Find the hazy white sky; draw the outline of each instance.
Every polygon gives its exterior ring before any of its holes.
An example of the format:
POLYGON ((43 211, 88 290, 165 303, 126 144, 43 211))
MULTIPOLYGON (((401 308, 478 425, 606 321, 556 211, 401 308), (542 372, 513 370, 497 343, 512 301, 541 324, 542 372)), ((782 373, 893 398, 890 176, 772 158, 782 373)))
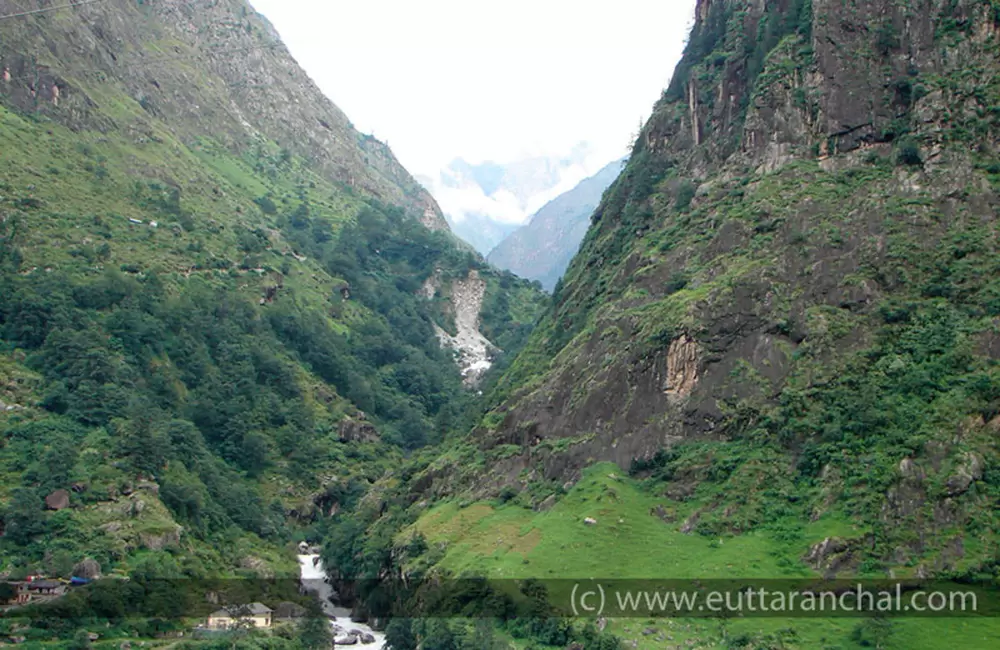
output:
POLYGON ((403 164, 414 174, 432 175, 457 156, 474 163, 489 160, 507 162, 527 153, 564 154, 577 142, 589 141, 606 163, 625 154, 629 138, 665 87, 682 50, 693 15, 694 0, 505 0, 496 3, 477 0, 251 0, 252 4, 273 23, 300 64, 360 130, 388 142, 403 164))

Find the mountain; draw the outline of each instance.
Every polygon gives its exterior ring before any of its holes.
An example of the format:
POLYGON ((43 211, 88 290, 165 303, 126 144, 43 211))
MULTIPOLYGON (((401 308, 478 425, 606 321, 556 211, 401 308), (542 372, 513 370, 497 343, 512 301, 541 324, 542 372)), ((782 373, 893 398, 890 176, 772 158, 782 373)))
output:
POLYGON ((576 252, 590 225, 590 217, 600 201, 602 194, 621 172, 625 161, 615 161, 605 167, 595 175, 581 182, 572 189, 549 202, 533 215, 529 222, 512 233, 491 251, 486 258, 490 263, 527 279, 539 281, 546 290, 552 291, 576 252))
POLYGON ((473 164, 458 157, 432 177, 421 177, 421 182, 441 203, 449 224, 458 236, 475 247, 481 254, 486 255, 532 214, 547 202, 566 191, 598 169, 595 154, 586 143, 580 143, 564 155, 530 155, 502 163, 489 161, 473 164))
POLYGON ((495 220, 489 216, 481 213, 466 213, 462 221, 457 221, 449 215, 445 215, 448 225, 457 236, 470 245, 481 254, 485 255, 506 239, 510 234, 516 231, 519 227, 516 223, 506 223, 495 220))
MULTIPOLYGON (((745 587, 780 578, 902 579, 927 586, 937 579, 996 580, 998 532, 991 524, 1000 500, 1000 212, 1000 8, 995 1, 699 0, 686 53, 634 145, 626 168, 603 196, 579 251, 526 345, 488 395, 488 412, 468 435, 450 442, 443 454, 413 465, 409 485, 380 487, 380 502, 400 506, 403 517, 364 515, 373 527, 359 537, 380 550, 348 560, 329 547, 330 564, 347 568, 390 556, 381 574, 537 579, 531 595, 560 588, 559 578, 673 580, 699 591, 721 578, 745 587), (392 553, 377 544, 394 530, 392 553)), ((990 648, 998 635, 997 621, 944 618, 766 618, 728 610, 724 618, 601 620, 630 647, 990 648)), ((595 633, 581 622, 561 629, 515 622, 503 628, 527 643, 582 646, 595 633)))
MULTIPOLYGON (((544 298, 531 284, 491 268, 453 237, 432 197, 399 164, 386 145, 358 132, 300 69, 269 24, 243 0, 108 0, 69 7, 48 3, 0 21, 0 378, 0 566, 6 578, 39 575, 65 578, 94 561, 104 575, 196 578, 290 576, 298 567, 290 549, 319 522, 354 504, 371 484, 411 452, 441 439, 462 421, 488 366, 516 352, 530 330, 544 298)), ((150 614, 141 597, 113 597, 127 615, 150 614)), ((162 598, 174 608, 165 618, 184 616, 182 593, 162 598)))

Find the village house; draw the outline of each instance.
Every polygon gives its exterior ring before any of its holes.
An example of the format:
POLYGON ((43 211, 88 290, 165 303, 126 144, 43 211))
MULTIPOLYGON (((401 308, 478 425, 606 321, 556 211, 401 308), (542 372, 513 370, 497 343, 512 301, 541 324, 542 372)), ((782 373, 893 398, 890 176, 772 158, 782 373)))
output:
POLYGON ((209 629, 219 630, 233 628, 243 621, 256 628, 269 629, 272 625, 272 618, 273 610, 262 603, 256 602, 245 605, 233 606, 219 610, 209 615, 207 625, 209 629))
POLYGON ((41 596, 58 596, 65 592, 65 585, 61 582, 56 580, 42 579, 36 579, 27 583, 27 589, 34 594, 41 596))

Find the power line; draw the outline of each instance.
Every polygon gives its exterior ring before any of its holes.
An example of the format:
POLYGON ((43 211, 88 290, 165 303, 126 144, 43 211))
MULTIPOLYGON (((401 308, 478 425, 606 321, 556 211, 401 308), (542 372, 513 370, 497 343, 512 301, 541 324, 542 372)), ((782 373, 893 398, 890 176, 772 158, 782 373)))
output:
POLYGON ((103 2, 108 0, 80 0, 82 1, 57 6, 26 11, 10 14, 0 16, 0 20, 4 20, 60 10, 70 8, 103 2))

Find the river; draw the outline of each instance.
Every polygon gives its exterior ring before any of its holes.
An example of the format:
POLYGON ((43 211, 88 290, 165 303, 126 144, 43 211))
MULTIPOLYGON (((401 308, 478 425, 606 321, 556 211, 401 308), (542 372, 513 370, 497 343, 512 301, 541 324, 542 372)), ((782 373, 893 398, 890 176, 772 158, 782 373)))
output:
POLYGON ((325 614, 335 620, 331 621, 335 635, 335 640, 343 640, 348 636, 347 631, 356 630, 370 634, 375 638, 375 643, 363 644, 359 641, 356 645, 343 647, 365 648, 367 650, 383 650, 385 646, 385 635, 381 632, 373 630, 366 624, 351 622, 350 617, 350 610, 336 606, 329 600, 333 590, 327 581, 327 577, 320 556, 313 554, 304 554, 298 556, 300 567, 300 581, 305 589, 315 593, 320 602, 325 614))

